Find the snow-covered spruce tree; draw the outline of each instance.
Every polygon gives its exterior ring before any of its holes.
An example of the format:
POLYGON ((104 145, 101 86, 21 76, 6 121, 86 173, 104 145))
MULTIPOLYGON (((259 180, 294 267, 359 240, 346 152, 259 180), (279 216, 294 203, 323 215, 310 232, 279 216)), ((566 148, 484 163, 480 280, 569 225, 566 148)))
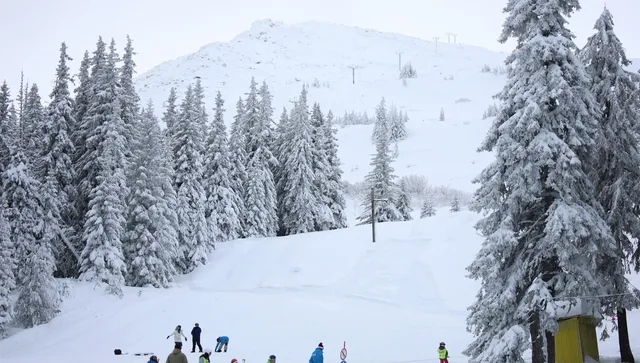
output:
POLYGON ((405 121, 403 113, 398 111, 395 105, 391 105, 388 113, 388 117, 390 128, 390 142, 395 142, 403 140, 407 137, 407 134, 405 125, 405 121))
MULTIPOLYGON (((270 108, 258 98, 257 84, 252 77, 250 89, 246 100, 243 121, 244 129, 249 131, 246 135, 246 148, 248 156, 247 173, 247 180, 245 188, 245 206, 246 210, 245 219, 246 237, 260 237, 275 236, 277 228, 277 206, 275 185, 273 178, 272 167, 278 164, 270 149, 273 143, 270 134, 270 121, 266 114, 260 113, 270 108)), ((269 96, 264 102, 270 101, 269 96)), ((264 95, 264 90, 260 91, 264 95)))
POLYGON ((194 95, 194 107, 198 110, 196 114, 197 116, 197 122, 201 127, 202 130, 200 135, 199 135, 202 139, 202 144, 204 148, 204 142, 208 134, 208 115, 206 111, 206 106, 204 101, 205 97, 204 89, 201 82, 201 78, 198 77, 193 89, 194 95))
MULTIPOLYGON (((277 124, 275 139, 273 149, 274 157, 281 162, 284 160, 284 157, 287 134, 287 130, 290 128, 289 123, 290 119, 285 106, 283 109, 278 125, 277 124)), ((278 222, 277 236, 282 236, 286 235, 286 231, 282 223, 285 212, 283 202, 283 198, 285 191, 281 189, 286 171, 281 164, 274 173, 274 181, 276 185, 277 210, 278 222)), ((294 110, 296 106, 294 100, 294 110)))
POLYGON ((346 203, 342 182, 342 174, 341 163, 338 154, 338 146, 336 134, 337 130, 333 129, 333 113, 329 110, 324 125, 324 129, 327 155, 327 159, 329 166, 329 171, 326 188, 326 192, 329 197, 329 208, 333 216, 333 224, 330 229, 347 228, 347 221, 345 213, 346 203))
POLYGON ((128 267, 127 284, 133 286, 169 287, 176 272, 174 265, 178 251, 177 218, 167 218, 172 212, 175 217, 175 211, 171 211, 165 195, 164 186, 171 183, 170 176, 166 171, 164 158, 165 154, 161 131, 154 113, 153 103, 149 101, 146 109, 142 110, 141 121, 137 125, 134 133, 135 139, 135 144, 130 174, 135 182, 132 186, 128 201, 127 229, 124 241, 124 253, 128 267))
POLYGON ((260 98, 259 105, 259 113, 258 122, 250 134, 254 135, 258 135, 259 152, 257 154, 267 172, 265 172, 265 205, 267 228, 268 236, 275 236, 278 228, 277 203, 277 195, 274 177, 273 175, 275 171, 279 167, 279 163, 273 155, 272 149, 274 144, 275 138, 273 127, 274 122, 273 119, 274 110, 272 106, 272 96, 265 81, 257 93, 260 98))
POLYGON ((193 86, 189 85, 182 103, 178 119, 174 129, 173 153, 175 166, 174 185, 177 195, 177 211, 179 227, 179 245, 182 259, 177 261, 179 272, 186 273, 193 271, 196 267, 206 264, 208 260, 207 254, 212 246, 207 235, 207 223, 205 215, 205 207, 206 197, 203 185, 203 160, 202 125, 198 123, 200 119, 202 110, 197 105, 194 98, 193 86))
MULTIPOLYGON (((126 148, 125 153, 128 158, 132 157, 132 152, 131 147, 134 143, 134 134, 137 126, 136 124, 139 120, 139 107, 140 100, 133 84, 133 78, 135 71, 135 63, 132 57, 136 54, 134 51, 131 38, 127 34, 127 41, 124 54, 122 59, 123 64, 120 70, 120 85, 122 89, 120 96, 121 98, 121 117, 125 125, 126 148)), ((132 184, 134 181, 130 181, 132 184)))
POLYGON ((436 214, 436 210, 434 204, 433 199, 431 195, 426 195, 424 199, 421 207, 420 216, 421 219, 433 216, 436 214))
POLYGON ((47 107, 43 131, 44 138, 42 143, 38 175, 45 177, 47 203, 52 205, 50 212, 60 228, 60 235, 53 238, 53 243, 57 266, 57 272, 60 276, 67 277, 77 276, 79 252, 77 246, 75 224, 78 217, 76 212, 74 203, 76 198, 75 173, 73 161, 75 151, 71 136, 75 126, 75 121, 73 115, 73 102, 69 88, 69 83, 71 79, 67 62, 72 59, 67 55, 66 43, 62 43, 60 50, 60 57, 56 73, 56 79, 50 97, 51 101, 47 107))
POLYGON ((176 102, 177 102, 177 96, 176 91, 174 87, 172 87, 169 92, 169 96, 165 104, 165 110, 163 114, 162 120, 165 125, 165 135, 170 142, 173 137, 174 130, 177 122, 178 114, 176 102))
POLYGON ((14 119, 11 117, 10 108, 13 105, 10 97, 10 90, 5 80, 0 87, 0 171, 5 171, 10 162, 11 148, 16 139, 17 126, 14 119))
POLYGON ((207 199, 205 210, 210 236, 216 241, 225 241, 237 239, 241 234, 240 212, 241 198, 235 190, 231 179, 232 167, 229 154, 229 148, 224 120, 224 101, 219 91, 216 96, 214 116, 206 146, 204 182, 207 199))
MULTIPOLYGON (((394 169, 391 166, 391 152, 389 148, 389 127, 386 115, 385 100, 383 98, 376 111, 376 122, 379 132, 376 139, 376 152, 373 156, 370 164, 373 168, 371 172, 366 176, 365 181, 367 188, 367 192, 373 190, 373 196, 376 200, 374 214, 377 222, 401 221, 401 217, 395 207, 394 198, 396 187, 393 180, 397 177, 393 173, 394 169)), ((371 203, 371 193, 366 193, 361 204, 364 208, 362 215, 358 217, 359 225, 372 223, 370 207, 371 203)))
POLYGON ((450 212, 459 212, 461 209, 459 198, 456 196, 455 196, 451 203, 450 210, 450 212))
POLYGON ((78 86, 74 89, 75 97, 74 101, 73 115, 76 125, 71 136, 75 146, 74 165, 86 151, 86 141, 89 130, 84 128, 83 126, 87 126, 84 122, 84 117, 89 107, 89 101, 91 97, 92 89, 92 84, 90 80, 89 71, 91 64, 88 51, 85 51, 83 58, 81 62, 79 72, 76 83, 78 86))
MULTIPOLYGON (((327 133, 326 132, 326 121, 318 103, 314 103, 310 119, 312 143, 312 156, 311 161, 314 174, 314 186, 315 198, 317 202, 317 212, 315 226, 315 231, 321 231, 333 229, 336 223, 333 218, 333 214, 330 208, 331 202, 329 182, 330 175, 332 171, 329 161, 327 133)), ((300 98, 299 107, 307 108, 307 92, 305 88, 300 98)))
MULTIPOLYGON (((109 52, 105 60, 104 66, 93 75, 94 90, 86 116, 87 123, 96 127, 87 141, 86 165, 94 168, 95 184, 88 197, 88 208, 83 234, 84 248, 81 255, 80 275, 81 279, 98 283, 107 283, 107 292, 121 297, 126 273, 126 269, 121 242, 124 236, 125 215, 126 211, 125 202, 129 191, 126 181, 126 127, 121 117, 122 113, 120 106, 121 99, 116 64, 118 58, 115 47, 115 43, 112 39, 109 52)), ((88 179, 85 185, 91 185, 93 181, 88 179)), ((91 173, 88 178, 94 178, 91 173)))
POLYGON ((444 110, 445 109, 441 108, 439 117, 439 121, 445 121, 445 115, 444 110))
POLYGON ((11 231, 9 222, 4 214, 7 209, 5 201, 0 197, 1 208, 0 217, 0 339, 7 338, 7 325, 13 320, 13 301, 11 293, 16 287, 15 280, 15 276, 14 272, 16 267, 16 262, 14 258, 15 250, 13 242, 11 239, 11 231))
POLYGON ((317 186, 314 181, 316 175, 313 169, 314 145, 312 137, 313 128, 310 121, 305 89, 303 88, 301 95, 292 111, 284 133, 284 142, 281 146, 283 159, 279 161, 282 168, 278 188, 281 192, 282 201, 280 201, 281 223, 285 235, 311 232, 318 229, 319 204, 317 186))
MULTIPOLYGON (((611 282, 624 272, 621 268, 606 271, 600 268, 602 262, 620 257, 615 241, 602 217, 602 208, 595 199, 595 190, 590 177, 595 161, 597 137, 600 129, 597 120, 598 113, 583 66, 574 53, 573 35, 565 28, 566 18, 580 6, 577 0, 556 1, 550 0, 530 1, 510 0, 505 10, 508 14, 500 40, 504 42, 512 36, 517 42, 516 48, 506 61, 509 69, 506 87, 497 97, 502 101, 502 107, 480 150, 496 152, 496 159, 476 180, 480 185, 474 196, 472 208, 487 215, 476 226, 486 238, 475 260, 468 268, 471 278, 481 280, 481 289, 468 317, 468 328, 476 338, 465 351, 471 362, 523 362, 522 353, 531 347, 533 363, 554 361, 547 353, 554 347, 553 335, 557 329, 556 314, 558 301, 566 297, 606 295, 615 291, 611 282)), ((600 310, 600 300, 589 299, 595 312, 600 310)))
POLYGON ((30 327, 48 322, 57 314, 60 302, 57 283, 53 276, 55 265, 51 244, 52 221, 47 216, 39 196, 42 188, 41 184, 32 176, 26 156, 21 147, 15 149, 12 155, 11 161, 3 177, 4 182, 2 200, 6 202, 6 216, 9 221, 12 240, 15 250, 16 268, 15 272, 16 282, 19 287, 19 292, 15 307, 15 319, 25 326, 30 327))
POLYGON ((44 141, 42 131, 44 124, 45 112, 42 104, 38 86, 34 83, 26 96, 26 100, 23 111, 22 119, 19 130, 20 132, 19 139, 25 153, 28 161, 32 164, 30 168, 34 176, 42 182, 44 177, 40 172, 39 161, 39 157, 41 153, 40 149, 44 141))
MULTIPOLYGON (((598 167, 594 169, 596 184, 597 198, 605 210, 607 223, 617 243, 618 247, 625 256, 632 256, 636 266, 640 266, 640 254, 634 254, 634 240, 640 239, 640 221, 637 217, 636 207, 640 202, 640 187, 637 182, 638 175, 628 171, 640 169, 640 152, 637 142, 637 132, 640 120, 640 102, 639 87, 640 75, 626 71, 622 68, 630 65, 622 45, 615 33, 612 15, 606 8, 595 24, 596 34, 589 38, 586 45, 580 52, 580 57, 592 79, 591 89, 600 108, 599 120, 604 134, 599 141, 598 167)), ((618 331, 622 362, 630 362, 634 360, 629 341, 626 317, 626 309, 638 308, 638 298, 634 295, 621 295, 611 300, 605 314, 612 315, 615 310, 618 316, 618 331)), ((614 270, 612 275, 617 293, 626 294, 632 289, 623 275, 616 275, 614 270)), ((613 261, 607 261, 603 267, 608 268, 622 263, 627 265, 626 261, 618 259, 613 261)))
POLYGON ((400 220, 404 221, 408 221, 413 219, 411 213, 413 210, 411 204, 411 197, 409 194, 406 183, 403 178, 396 189, 395 203, 395 207, 398 212, 400 216, 400 220))
POLYGON ((247 175, 248 155, 246 149, 246 138, 244 122, 244 104, 241 97, 236 104, 236 115, 232 124, 229 141, 229 156, 231 165, 230 172, 231 187, 240 198, 238 206, 239 210, 240 226, 240 233, 239 237, 245 237, 246 223, 246 209, 245 205, 246 195, 247 175))

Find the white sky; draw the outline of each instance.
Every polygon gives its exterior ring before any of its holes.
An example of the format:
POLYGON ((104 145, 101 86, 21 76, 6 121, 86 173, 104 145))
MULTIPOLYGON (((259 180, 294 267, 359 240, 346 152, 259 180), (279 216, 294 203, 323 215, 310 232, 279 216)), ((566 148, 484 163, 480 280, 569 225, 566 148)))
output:
MULTIPOLYGON (((507 0, 250 0, 0 0, 1 21, 0 26, 0 80, 5 79, 9 82, 13 96, 17 94, 20 71, 24 70, 26 79, 39 84, 43 98, 47 99, 57 63, 60 42, 66 41, 74 61, 71 66, 75 74, 84 50, 93 51, 98 35, 115 39, 122 55, 126 33, 131 35, 138 55, 135 59, 139 74, 162 62, 196 51, 202 46, 217 41, 227 41, 249 28, 253 21, 268 18, 289 24, 312 20, 333 22, 410 35, 427 39, 438 36, 445 42, 447 32, 458 33, 458 42, 486 47, 493 50, 510 51, 514 44, 503 45, 497 42, 504 17, 502 10, 507 0)), ((607 0, 606 5, 612 13, 616 22, 616 30, 630 57, 640 57, 640 0, 607 0)), ((583 46, 605 4, 604 0, 581 0, 582 10, 570 19, 570 28, 577 36, 578 45, 583 46)))

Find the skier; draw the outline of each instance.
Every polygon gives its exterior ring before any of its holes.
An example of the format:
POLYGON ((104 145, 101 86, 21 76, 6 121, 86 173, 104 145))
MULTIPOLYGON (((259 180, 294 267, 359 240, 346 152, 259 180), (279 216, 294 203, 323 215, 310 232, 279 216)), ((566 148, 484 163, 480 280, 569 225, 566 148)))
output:
POLYGON ((443 342, 441 342, 437 351, 439 355, 440 363, 448 363, 448 351, 445 347, 445 343, 443 342))
POLYGON ((149 360, 148 363, 159 363, 159 361, 157 357, 158 356, 152 355, 149 360))
POLYGON ((199 359, 199 363, 210 363, 210 356, 212 352, 210 348, 209 350, 208 348, 204 350, 204 354, 201 355, 199 359))
POLYGON ((275 363, 276 361, 276 356, 274 355, 270 355, 268 361, 265 363, 275 363))
POLYGON ((166 361, 166 363, 188 363, 188 360, 186 356, 181 350, 182 346, 182 342, 177 342, 175 345, 174 350, 169 355, 166 361))
POLYGON ((219 336, 217 339, 217 344, 215 350, 217 352, 221 352, 224 346, 224 352, 227 352, 228 342, 229 344, 229 338, 226 336, 219 336))
POLYGON ((192 348, 191 353, 195 353, 196 343, 197 345, 201 354, 203 351, 200 341, 200 336, 202 331, 198 323, 195 323, 195 325, 191 332, 192 340, 192 348))
POLYGON ((323 363, 323 351, 324 347, 322 342, 320 342, 318 346, 314 351, 311 356, 309 360, 309 363, 323 363))
POLYGON ((184 334, 181 328, 181 325, 178 325, 174 331, 168 336, 167 337, 168 340, 169 338, 172 334, 174 338, 174 342, 176 346, 180 345, 180 350, 182 347, 181 335, 183 338, 184 336, 185 341, 187 341, 187 337, 184 334))

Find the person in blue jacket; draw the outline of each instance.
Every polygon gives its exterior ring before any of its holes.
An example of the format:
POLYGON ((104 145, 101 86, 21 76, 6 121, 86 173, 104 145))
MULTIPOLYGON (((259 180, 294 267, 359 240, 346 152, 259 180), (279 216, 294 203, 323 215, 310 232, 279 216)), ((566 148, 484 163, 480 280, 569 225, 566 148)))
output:
POLYGON ((323 351, 324 347, 322 342, 320 342, 318 346, 314 351, 311 356, 309 360, 309 363, 323 363, 323 351))
POLYGON ((224 346, 224 352, 227 352, 228 342, 229 344, 229 338, 226 336, 219 336, 217 339, 217 344, 215 349, 215 352, 221 352, 224 346))

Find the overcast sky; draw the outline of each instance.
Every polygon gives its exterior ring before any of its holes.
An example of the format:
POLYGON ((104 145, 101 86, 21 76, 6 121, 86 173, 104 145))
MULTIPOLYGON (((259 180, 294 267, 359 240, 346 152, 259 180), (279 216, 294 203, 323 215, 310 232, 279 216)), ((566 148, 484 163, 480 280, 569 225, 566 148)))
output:
MULTIPOLYGON (((48 95, 59 53, 60 42, 65 41, 74 60, 71 66, 74 74, 85 49, 93 51, 97 37, 101 35, 108 40, 114 37, 122 54, 126 33, 133 37, 139 74, 162 62, 196 51, 202 46, 215 41, 227 41, 249 28, 253 21, 268 18, 289 24, 312 20, 333 22, 414 36, 427 39, 437 36, 446 41, 446 32, 458 33, 458 42, 482 46, 493 50, 508 51, 513 47, 512 42, 504 45, 497 42, 504 17, 502 10, 507 0, 239 0, 20 0, 0 0, 1 19, 0 26, 0 80, 6 79, 10 84, 14 96, 17 92, 21 68, 29 82, 37 82, 43 92, 43 98, 48 95)), ((612 13, 616 22, 616 30, 630 57, 640 57, 640 0, 607 0, 606 5, 612 13)), ((604 8, 606 2, 598 0, 581 0, 582 10, 570 19, 570 27, 576 36, 578 45, 582 46, 592 30, 595 21, 604 8)))

